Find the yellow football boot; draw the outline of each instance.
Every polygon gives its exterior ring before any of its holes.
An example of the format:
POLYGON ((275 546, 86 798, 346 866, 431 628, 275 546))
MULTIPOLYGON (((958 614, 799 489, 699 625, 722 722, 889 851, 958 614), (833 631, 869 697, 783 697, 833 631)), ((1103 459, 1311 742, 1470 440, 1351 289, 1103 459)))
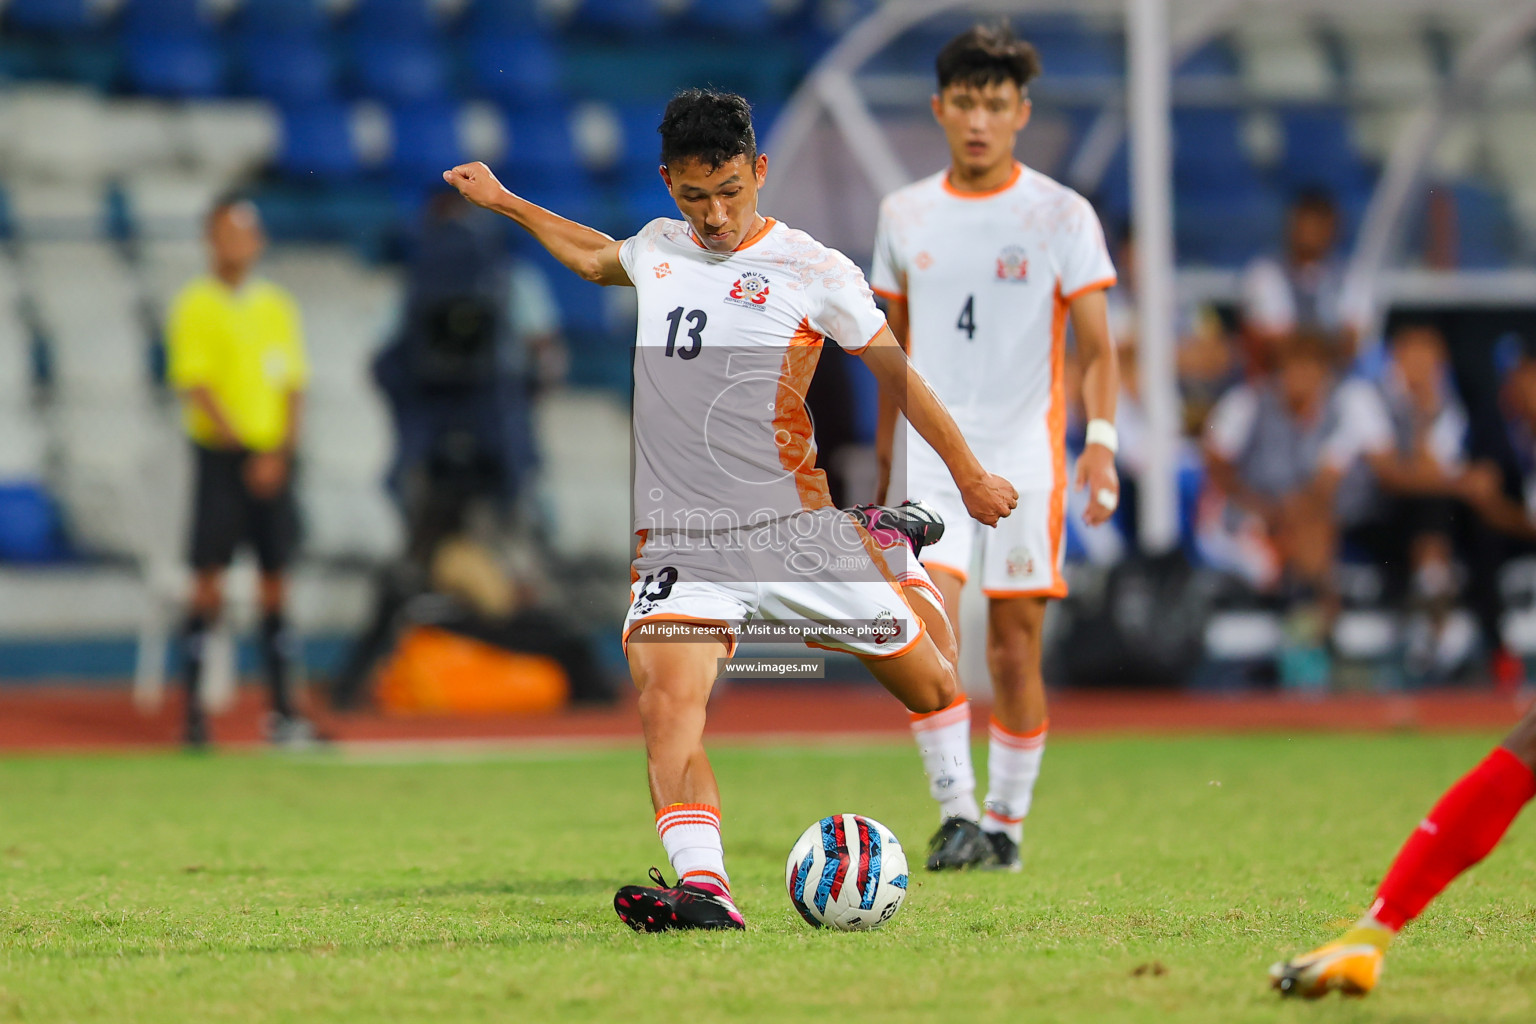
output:
POLYGON ((1355 927, 1337 939, 1310 952, 1270 967, 1271 986, 1284 995, 1316 999, 1334 990, 1349 996, 1362 997, 1373 989, 1380 977, 1385 951, 1394 936, 1390 930, 1378 927, 1355 927))

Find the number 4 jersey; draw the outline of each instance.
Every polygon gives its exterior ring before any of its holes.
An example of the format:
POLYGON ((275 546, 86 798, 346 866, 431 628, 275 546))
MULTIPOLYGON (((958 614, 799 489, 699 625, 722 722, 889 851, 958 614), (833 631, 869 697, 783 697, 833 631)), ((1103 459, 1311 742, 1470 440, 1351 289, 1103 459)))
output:
MULTIPOLYGON (((1059 471, 1066 415, 1062 366, 1068 303, 1080 294, 1114 285, 1115 275, 1097 216, 1086 199, 1042 174, 1017 164, 1007 184, 986 193, 962 193, 950 187, 945 171, 889 194, 880 206, 872 280, 877 294, 907 303, 910 320, 910 358, 948 408, 978 457, 990 469, 1007 474, 1020 490, 1051 486, 1051 477, 1059 471)), ((909 428, 906 438, 908 457, 926 463, 935 456, 909 428)))
POLYGON ((700 245, 684 221, 655 219, 621 246, 620 258, 638 294, 633 421, 633 508, 636 531, 715 533, 773 521, 801 511, 831 507, 825 476, 815 465, 815 445, 804 399, 825 338, 860 353, 886 324, 860 271, 848 258, 771 219, 736 251, 716 254, 700 245))

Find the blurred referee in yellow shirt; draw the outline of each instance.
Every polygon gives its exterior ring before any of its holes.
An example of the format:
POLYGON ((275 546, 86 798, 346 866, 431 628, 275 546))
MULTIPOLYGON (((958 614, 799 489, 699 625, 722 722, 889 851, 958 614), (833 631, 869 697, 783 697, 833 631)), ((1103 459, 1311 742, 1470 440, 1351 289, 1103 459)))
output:
POLYGON ((293 639, 284 618, 286 572, 296 540, 296 511, 292 488, 292 470, 308 372, 297 306, 288 291, 251 273, 266 245, 256 208, 247 201, 226 198, 215 205, 205 222, 211 272, 187 284, 172 304, 167 331, 169 379, 183 399, 185 427, 195 450, 196 476, 191 558, 196 581, 185 629, 186 743, 202 747, 211 738, 198 695, 208 631, 222 611, 223 577, 237 547, 247 541, 254 549, 260 567, 261 653, 271 699, 267 736, 276 744, 300 744, 314 739, 313 728, 296 712, 290 690, 293 639))

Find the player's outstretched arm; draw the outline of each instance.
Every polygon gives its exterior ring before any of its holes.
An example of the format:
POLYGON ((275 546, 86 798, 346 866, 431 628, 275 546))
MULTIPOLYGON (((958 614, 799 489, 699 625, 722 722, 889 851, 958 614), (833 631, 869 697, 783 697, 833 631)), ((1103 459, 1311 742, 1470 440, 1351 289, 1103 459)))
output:
POLYGON ((974 454, 947 409, 928 383, 911 364, 905 353, 888 327, 881 330, 860 355, 875 377, 883 393, 892 397, 918 433, 944 461, 960 490, 968 511, 978 521, 990 526, 1010 514, 1017 504, 1017 491, 1007 479, 986 471, 974 454))
POLYGON ((586 280, 603 285, 632 285, 619 257, 620 242, 599 231, 566 219, 515 195, 504 187, 485 163, 475 162, 458 166, 443 173, 444 180, 472 203, 508 217, 526 230, 558 260, 586 280))
MULTIPOLYGON (((877 395, 877 416, 875 442, 877 465, 877 488, 874 500, 876 504, 885 504, 889 487, 894 451, 897 422, 897 407, 894 398, 882 388, 877 395)), ((909 334, 910 324, 907 305, 904 300, 891 300, 887 310, 887 320, 889 329, 903 351, 909 352, 909 334)))

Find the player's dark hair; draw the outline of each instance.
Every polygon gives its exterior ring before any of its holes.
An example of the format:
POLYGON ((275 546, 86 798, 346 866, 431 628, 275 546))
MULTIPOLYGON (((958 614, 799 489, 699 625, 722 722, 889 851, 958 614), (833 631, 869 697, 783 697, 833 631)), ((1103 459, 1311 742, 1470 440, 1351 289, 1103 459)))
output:
POLYGON ((669 166, 680 160, 696 159, 714 169, 739 156, 745 156, 749 162, 756 160, 757 150, 749 103, 740 95, 712 90, 690 89, 678 93, 669 101, 658 129, 662 139, 660 158, 662 164, 669 166))
POLYGON ((1297 190, 1292 196, 1290 207, 1293 212, 1315 213, 1332 217, 1338 217, 1338 207, 1332 192, 1327 187, 1320 185, 1307 185, 1297 190))
POLYGON ((952 84, 980 87, 1010 81, 1023 89, 1041 73, 1041 61, 1035 49, 1029 42, 1016 38, 1006 22, 993 25, 978 24, 952 39, 939 53, 935 62, 940 92, 952 84))

